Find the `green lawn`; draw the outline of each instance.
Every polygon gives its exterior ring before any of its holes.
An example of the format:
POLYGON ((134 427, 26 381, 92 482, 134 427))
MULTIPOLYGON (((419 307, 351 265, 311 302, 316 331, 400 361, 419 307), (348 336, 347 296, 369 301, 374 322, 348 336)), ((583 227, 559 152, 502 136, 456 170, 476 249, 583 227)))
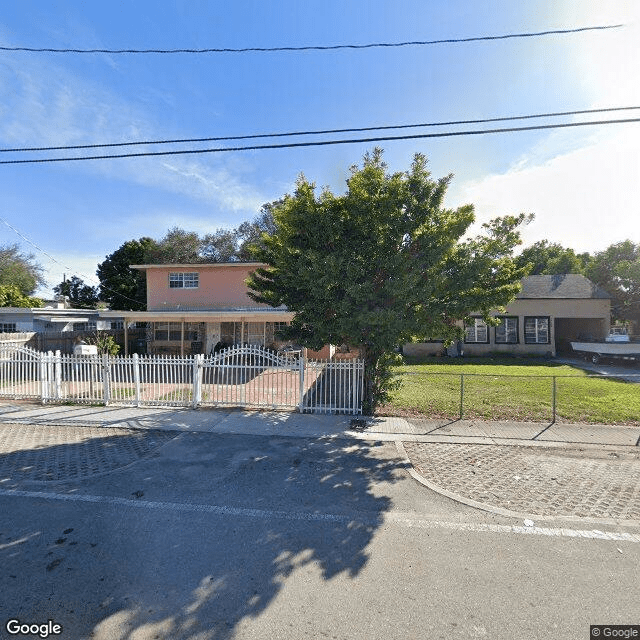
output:
POLYGON ((383 415, 403 415, 418 414, 426 417, 455 418, 460 417, 461 391, 461 377, 464 385, 463 417, 498 420, 549 421, 552 415, 553 377, 556 376, 556 417, 557 421, 615 424, 640 424, 640 385, 618 380, 594 377, 583 370, 542 360, 474 358, 452 359, 426 358, 396 367, 395 371, 401 383, 400 389, 394 393, 392 401, 377 412, 383 415))

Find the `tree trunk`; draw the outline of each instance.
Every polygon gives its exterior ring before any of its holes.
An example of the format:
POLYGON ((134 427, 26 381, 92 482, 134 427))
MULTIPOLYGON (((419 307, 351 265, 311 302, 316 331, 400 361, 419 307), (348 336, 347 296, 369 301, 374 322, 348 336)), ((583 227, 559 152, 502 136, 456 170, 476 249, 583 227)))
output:
POLYGON ((378 373, 378 362, 383 352, 369 347, 365 347, 360 349, 364 360, 364 381, 363 404, 363 415, 372 415, 379 404, 380 386, 380 382, 378 373))

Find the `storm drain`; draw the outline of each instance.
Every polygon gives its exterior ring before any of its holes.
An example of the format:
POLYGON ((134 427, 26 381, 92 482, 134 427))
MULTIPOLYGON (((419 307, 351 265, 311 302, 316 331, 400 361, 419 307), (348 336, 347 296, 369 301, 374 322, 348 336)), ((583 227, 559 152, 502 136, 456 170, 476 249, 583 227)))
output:
POLYGON ((0 425, 0 486, 11 481, 33 481, 42 482, 81 479, 121 468, 148 456, 156 449, 177 436, 176 432, 161 430, 133 429, 128 428, 42 425, 22 425, 0 425))

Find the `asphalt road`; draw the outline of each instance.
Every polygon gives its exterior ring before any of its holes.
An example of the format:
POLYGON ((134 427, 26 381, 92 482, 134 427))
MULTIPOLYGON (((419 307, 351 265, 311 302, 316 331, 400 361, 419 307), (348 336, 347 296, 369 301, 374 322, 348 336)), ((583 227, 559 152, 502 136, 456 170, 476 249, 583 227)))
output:
POLYGON ((311 638, 364 639, 424 638, 589 639, 589 624, 640 623, 639 585, 640 538, 625 540, 624 531, 612 527, 600 532, 580 522, 528 527, 521 522, 481 512, 434 493, 409 477, 393 443, 197 433, 183 433, 140 461, 122 469, 80 480, 41 483, 7 480, 0 489, 0 585, 2 616, 1 638, 14 638, 5 631, 5 620, 62 625, 62 638, 99 640, 311 638))

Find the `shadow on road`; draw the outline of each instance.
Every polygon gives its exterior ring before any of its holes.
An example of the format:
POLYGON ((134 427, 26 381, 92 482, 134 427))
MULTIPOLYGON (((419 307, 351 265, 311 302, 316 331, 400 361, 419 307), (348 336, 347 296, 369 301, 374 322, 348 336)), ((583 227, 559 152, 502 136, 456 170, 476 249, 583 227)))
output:
MULTIPOLYGON (((324 581, 355 579, 369 560, 367 548, 391 505, 390 498, 375 494, 374 485, 397 482, 403 475, 404 462, 386 458, 376 451, 380 444, 341 440, 219 435, 189 433, 163 447, 158 454, 133 466, 133 472, 110 474, 101 482, 40 483, 36 490, 61 494, 69 499, 0 496, 16 516, 12 525, 4 527, 0 541, 0 562, 5 569, 0 578, 0 589, 12 594, 5 614, 27 620, 53 619, 64 626, 67 637, 118 640, 162 638, 203 640, 233 637, 240 625, 263 614, 282 593, 302 588, 311 600, 324 581), (101 499, 86 503, 81 496, 101 494, 101 499)), ((83 443, 51 446, 49 452, 56 460, 72 460, 83 443)), ((123 446, 117 437, 96 439, 93 447, 104 451, 123 446)), ((296 629, 294 614, 290 638, 312 630, 296 629)))

